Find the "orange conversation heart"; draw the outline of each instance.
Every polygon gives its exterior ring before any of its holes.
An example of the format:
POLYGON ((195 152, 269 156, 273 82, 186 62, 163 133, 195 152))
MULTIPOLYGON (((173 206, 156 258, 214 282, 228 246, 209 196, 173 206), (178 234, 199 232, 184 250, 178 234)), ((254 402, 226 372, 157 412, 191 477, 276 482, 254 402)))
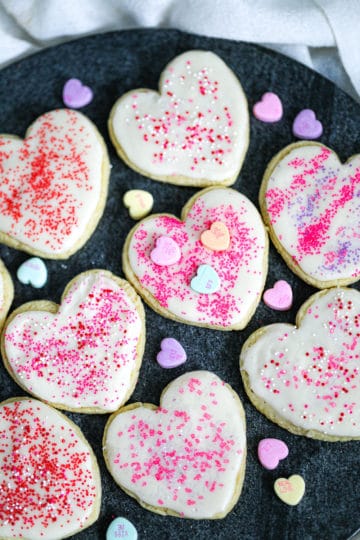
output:
POLYGON ((216 220, 211 226, 209 230, 204 231, 201 235, 201 241, 204 246, 214 251, 224 251, 229 247, 230 243, 230 236, 229 231, 226 225, 222 222, 216 220))

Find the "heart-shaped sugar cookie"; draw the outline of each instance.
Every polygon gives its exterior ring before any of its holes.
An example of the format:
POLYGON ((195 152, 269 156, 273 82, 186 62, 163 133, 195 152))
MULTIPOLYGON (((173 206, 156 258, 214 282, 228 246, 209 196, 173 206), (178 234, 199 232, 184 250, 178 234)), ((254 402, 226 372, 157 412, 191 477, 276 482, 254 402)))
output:
POLYGON ((67 109, 59 109, 47 113, 38 118, 29 128, 24 140, 8 135, 0 135, 0 241, 12 247, 31 253, 40 257, 65 259, 79 249, 92 234, 102 214, 106 197, 109 172, 109 163, 105 145, 95 126, 81 113, 67 109))
POLYGON ((86 413, 106 413, 116 410, 129 398, 136 384, 144 347, 144 313, 141 301, 129 284, 104 270, 92 270, 79 275, 70 282, 64 292, 60 306, 48 301, 31 302, 22 306, 13 313, 6 322, 2 336, 2 351, 6 369, 20 386, 35 396, 57 407, 86 413))
POLYGON ((101 481, 96 459, 90 446, 77 426, 64 415, 52 408, 34 399, 19 397, 0 403, 0 439, 1 443, 0 462, 0 537, 8 539, 13 538, 21 538, 25 540, 59 540, 81 531, 90 526, 98 518, 101 499, 101 481))
POLYGON ((287 147, 271 160, 265 173, 260 192, 260 204, 265 223, 268 225, 271 238, 287 264, 301 279, 318 288, 349 284, 358 280, 360 276, 360 155, 356 155, 343 165, 332 150, 318 143, 310 142, 298 142, 287 147))
POLYGON ((297 326, 286 324, 273 324, 255 331, 244 344, 240 359, 241 372, 247 394, 254 405, 270 419, 291 432, 314 438, 332 441, 360 439, 360 373, 359 369, 360 347, 360 294, 357 290, 346 288, 334 288, 313 294, 301 308, 297 317, 297 326))
POLYGON ((104 454, 107 466, 112 476, 122 489, 135 498, 146 508, 158 513, 198 519, 223 518, 235 504, 240 494, 245 468, 246 446, 245 418, 241 403, 236 393, 217 376, 207 371, 196 371, 184 374, 167 386, 161 397, 160 407, 148 404, 136 403, 125 407, 111 416, 106 426, 104 436, 104 454))
POLYGON ((123 255, 123 268, 126 276, 150 306, 162 315, 185 323, 227 330, 244 328, 251 317, 261 297, 267 270, 267 253, 268 245, 266 232, 259 214, 254 206, 245 196, 234 190, 221 188, 208 188, 199 192, 188 201, 182 212, 182 221, 168 214, 149 216, 134 227, 126 239, 123 255), (159 238, 166 236, 176 243, 182 253, 180 259, 169 266, 160 266, 153 261, 151 254, 159 238), (221 221, 228 230, 231 239, 228 249, 214 252, 203 245, 201 238, 203 231, 209 230, 212 224, 221 221))
POLYGON ((110 136, 121 158, 131 167, 142 174, 157 180, 181 185, 208 186, 216 184, 231 185, 237 179, 248 145, 249 118, 246 98, 238 80, 233 73, 219 57, 211 52, 197 50, 185 52, 171 61, 165 69, 160 78, 159 93, 143 88, 130 91, 121 97, 115 104, 111 112, 109 123, 110 136))

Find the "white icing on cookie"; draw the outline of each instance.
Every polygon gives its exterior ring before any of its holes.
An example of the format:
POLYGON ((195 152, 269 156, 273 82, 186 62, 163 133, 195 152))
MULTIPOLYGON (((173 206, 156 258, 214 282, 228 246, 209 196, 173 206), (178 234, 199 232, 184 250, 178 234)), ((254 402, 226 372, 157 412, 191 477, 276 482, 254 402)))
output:
POLYGON ((288 152, 284 149, 284 156, 278 163, 275 156, 264 194, 264 201, 268 220, 272 228, 272 235, 281 248, 288 253, 295 272, 297 267, 308 276, 308 281, 316 286, 326 287, 337 284, 337 280, 341 280, 341 284, 352 283, 360 278, 360 155, 355 156, 343 166, 335 153, 323 145, 312 143, 290 145, 288 152))
POLYGON ((277 416, 304 430, 315 430, 329 436, 348 437, 360 437, 360 293, 354 289, 334 288, 309 298, 305 313, 297 327, 286 324, 273 324, 260 330, 253 345, 254 336, 249 336, 250 343, 246 343, 241 354, 241 367, 248 374, 250 389, 273 410, 277 416))
POLYGON ((78 428, 63 415, 52 408, 34 399, 18 398, 0 404, 0 538, 24 538, 28 540, 54 540, 69 536, 91 524, 98 516, 101 497, 100 477, 95 458, 89 445, 78 428))
POLYGON ((162 396, 160 407, 145 407, 139 404, 127 407, 111 417, 107 425, 104 438, 104 452, 108 468, 117 483, 155 511, 162 513, 168 509, 185 517, 200 518, 222 517, 233 507, 241 490, 243 468, 245 464, 246 450, 245 421, 241 404, 236 394, 215 375, 205 371, 196 371, 184 374, 167 386, 162 396))
POLYGON ((4 349, 10 372, 23 387, 36 396, 57 406, 72 409, 96 409, 90 412, 107 412, 117 410, 128 398, 136 382, 142 355, 144 326, 142 320, 144 316, 141 303, 130 286, 123 280, 116 279, 107 271, 93 271, 79 275, 65 292, 61 305, 56 314, 45 311, 36 311, 36 303, 32 311, 26 310, 16 315, 5 328, 3 339, 4 349))
POLYGON ((160 94, 152 90, 138 89, 128 92, 115 104, 110 119, 110 131, 115 146, 120 146, 120 153, 131 166, 152 178, 187 185, 198 185, 207 186, 218 183, 230 184, 235 181, 243 161, 248 144, 249 119, 246 99, 239 82, 233 73, 217 55, 204 51, 189 51, 177 57, 165 68, 160 80, 160 94))
POLYGON ((0 135, 0 232, 2 241, 15 247, 47 257, 65 257, 80 247, 87 238, 89 228, 93 229, 101 215, 107 188, 108 160, 105 147, 93 124, 83 115, 73 110, 63 109, 49 112, 38 118, 30 127, 24 140, 8 135, 0 135))
POLYGON ((124 270, 128 278, 150 304, 155 303, 155 307, 164 315, 177 318, 187 323, 211 326, 217 328, 227 329, 244 327, 254 311, 261 297, 267 270, 267 235, 259 214, 251 202, 243 194, 228 188, 211 188, 198 193, 190 202, 191 206, 183 223, 175 217, 167 215, 150 216, 133 230, 125 247, 125 253, 129 263, 124 265, 124 270), (151 255, 157 240, 161 235, 170 238, 180 247, 181 257, 179 261, 169 266, 162 266, 153 262, 151 255), (228 229, 230 237, 230 246, 221 251, 210 250, 201 242, 201 234, 217 222, 221 222, 228 229), (211 294, 203 294, 191 288, 191 283, 201 265, 209 265, 216 273, 220 281, 220 287, 211 294))

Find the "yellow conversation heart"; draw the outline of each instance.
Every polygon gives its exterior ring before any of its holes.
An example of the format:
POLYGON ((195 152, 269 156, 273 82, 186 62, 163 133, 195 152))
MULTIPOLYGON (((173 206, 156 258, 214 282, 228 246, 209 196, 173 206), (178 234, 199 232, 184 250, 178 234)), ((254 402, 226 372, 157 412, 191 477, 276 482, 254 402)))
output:
POLYGON ((148 192, 144 190, 139 190, 135 189, 126 192, 123 198, 123 202, 125 207, 129 208, 129 214, 131 218, 136 219, 140 219, 146 216, 151 210, 153 206, 153 196, 148 192))
POLYGON ((301 500, 305 492, 305 483, 303 478, 299 475, 291 475, 288 479, 284 478, 279 478, 275 481, 274 485, 274 489, 277 496, 284 502, 289 505, 294 506, 298 504, 301 500))

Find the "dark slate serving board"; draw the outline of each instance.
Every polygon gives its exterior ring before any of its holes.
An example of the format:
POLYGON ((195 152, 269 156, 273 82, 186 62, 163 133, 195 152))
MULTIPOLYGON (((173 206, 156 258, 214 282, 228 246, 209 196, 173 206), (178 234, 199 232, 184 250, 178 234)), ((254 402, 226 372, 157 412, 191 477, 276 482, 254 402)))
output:
MULTIPOLYGON (((251 117, 250 145, 241 173, 234 187, 245 194, 257 205, 258 190, 266 164, 275 153, 294 140, 291 131, 292 120, 302 108, 314 108, 324 127, 323 142, 333 148, 343 160, 360 150, 360 107, 348 96, 323 77, 286 57, 253 45, 191 35, 172 30, 134 30, 93 36, 52 48, 12 65, 0 72, 0 131, 23 136, 28 125, 44 112, 62 106, 62 87, 67 79, 77 77, 94 90, 94 101, 81 110, 98 126, 108 145, 112 167, 109 196, 104 214, 94 234, 83 249, 66 261, 46 261, 49 277, 47 285, 39 290, 20 284, 16 278, 16 270, 29 255, 0 245, 0 255, 11 272, 15 286, 14 308, 27 301, 38 299, 48 299, 58 302, 65 285, 79 272, 92 268, 106 268, 122 277, 121 254, 124 238, 134 223, 122 203, 122 195, 130 188, 145 188, 155 196, 154 212, 170 212, 177 215, 195 189, 157 183, 141 176, 124 165, 117 156, 109 140, 106 123, 112 105, 121 94, 135 87, 157 88, 158 77, 167 62, 183 51, 196 48, 211 50, 220 56, 240 79, 251 107, 266 90, 276 92, 283 101, 284 115, 282 121, 272 125, 262 123, 251 117)), ((290 434, 264 418, 248 401, 241 382, 238 365, 241 346, 250 333, 260 326, 274 322, 294 322, 296 311, 314 290, 292 274, 275 250, 271 247, 267 288, 279 279, 286 279, 294 289, 294 304, 291 312, 274 312, 261 302, 248 328, 240 332, 222 332, 192 327, 167 320, 146 307, 147 326, 146 345, 139 381, 131 400, 157 403, 162 389, 169 381, 188 370, 209 369, 232 385, 244 403, 247 419, 248 455, 245 482, 239 502, 225 519, 217 521, 196 521, 160 516, 145 510, 118 488, 105 468, 101 450, 101 439, 107 416, 67 414, 80 426, 96 453, 102 474, 103 496, 100 518, 92 527, 77 535, 78 540, 105 539, 106 528, 115 516, 124 516, 134 523, 141 539, 242 539, 277 540, 344 539, 360 526, 359 442, 331 443, 312 440, 290 434), (258 462, 256 451, 259 440, 265 437, 279 437, 289 445, 289 458, 282 461, 276 471, 265 471, 258 462), (278 500, 272 489, 276 477, 302 474, 306 482, 306 495, 298 506, 290 507, 278 500), (182 343, 188 354, 188 363, 172 370, 163 370, 155 361, 161 338, 171 335, 182 343)), ((11 379, 0 364, 0 400, 25 394, 11 379)))

